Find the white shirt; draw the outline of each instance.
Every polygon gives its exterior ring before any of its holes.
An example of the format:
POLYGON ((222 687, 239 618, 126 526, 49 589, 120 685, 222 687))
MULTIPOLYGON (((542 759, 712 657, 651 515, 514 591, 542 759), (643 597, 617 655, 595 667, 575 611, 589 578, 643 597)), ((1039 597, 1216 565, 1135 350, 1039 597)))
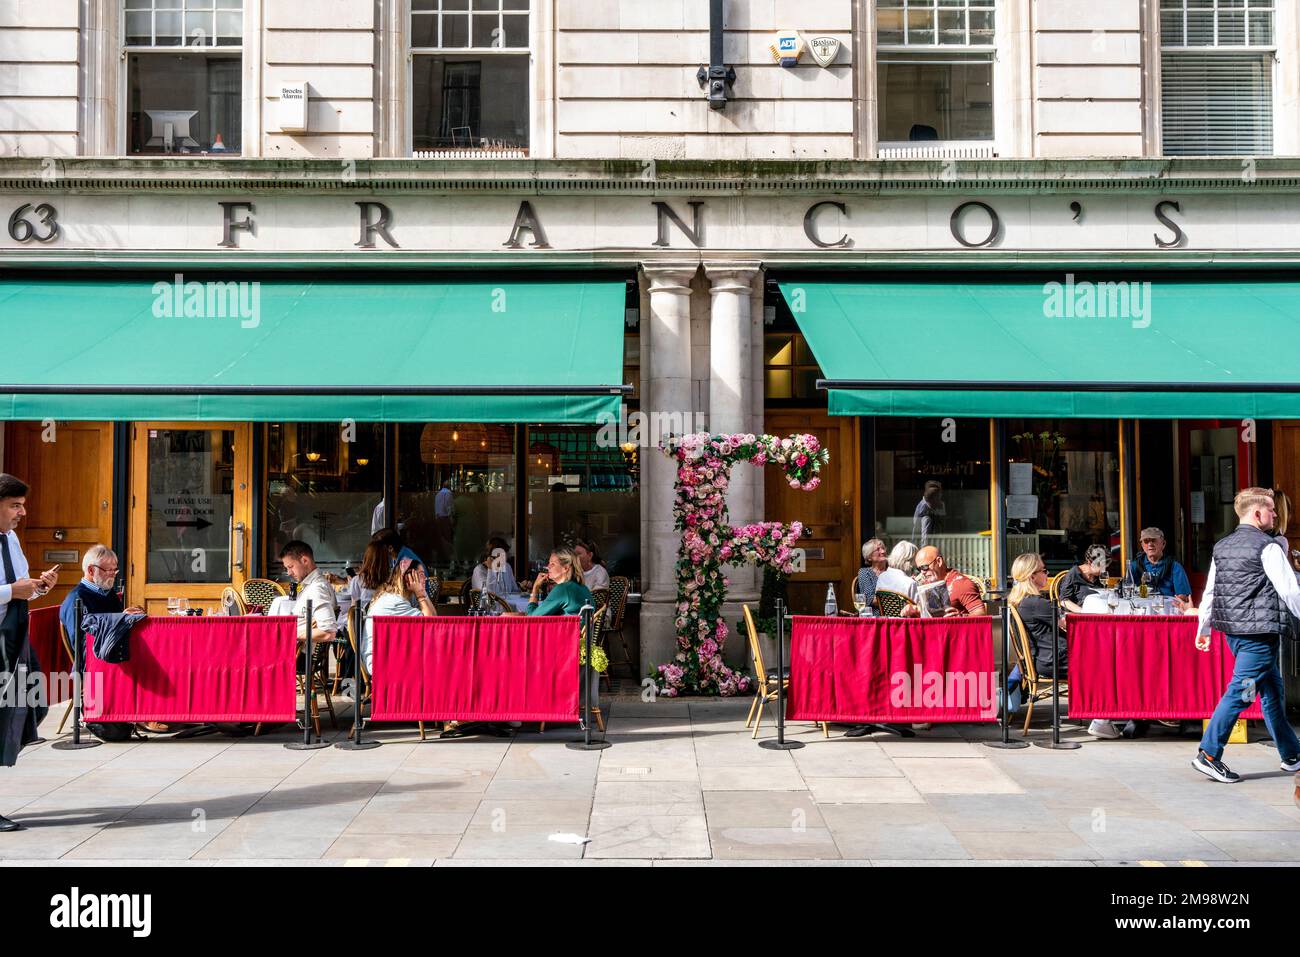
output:
MULTIPOLYGON (((1281 546, 1273 541, 1262 550, 1260 557, 1266 576, 1292 614, 1300 618, 1300 583, 1291 567, 1281 546)), ((1211 631, 1210 623, 1215 577, 1215 565, 1212 559, 1199 612, 1199 635, 1209 635, 1211 631)))
POLYGON ((878 591, 884 590, 902 594, 914 602, 918 602, 918 587, 914 580, 899 569, 891 567, 879 575, 876 587, 878 591))
POLYGON ((475 566, 471 576, 471 588, 479 590, 485 590, 503 597, 521 593, 512 569, 507 565, 498 573, 489 568, 481 562, 475 566))
POLYGON ((603 565, 597 564, 593 564, 592 569, 583 571, 583 583, 589 590, 594 591, 598 589, 609 589, 610 585, 610 577, 603 565))
POLYGON ((434 507, 435 518, 449 518, 453 516, 454 512, 454 508, 453 503, 454 499, 453 494, 449 488, 441 488, 435 496, 434 507))
POLYGON ((299 618, 298 635, 301 640, 306 638, 306 605, 308 600, 313 601, 313 619, 315 628, 332 632, 336 632, 337 599, 333 588, 328 581, 323 570, 316 568, 299 584, 293 612, 299 618))
MULTIPOLYGON (((13 567, 16 582, 30 576, 30 567, 22 551, 16 532, 10 531, 4 534, 8 542, 8 547, 13 567)), ((0 562, 0 622, 7 613, 8 606, 12 599, 12 586, 3 582, 3 564, 0 562)))
POLYGON ((412 605, 406 596, 385 591, 375 596, 367 611, 364 633, 360 646, 360 651, 367 673, 372 673, 371 669, 373 658, 373 616, 392 616, 417 617, 423 613, 417 605, 412 605))

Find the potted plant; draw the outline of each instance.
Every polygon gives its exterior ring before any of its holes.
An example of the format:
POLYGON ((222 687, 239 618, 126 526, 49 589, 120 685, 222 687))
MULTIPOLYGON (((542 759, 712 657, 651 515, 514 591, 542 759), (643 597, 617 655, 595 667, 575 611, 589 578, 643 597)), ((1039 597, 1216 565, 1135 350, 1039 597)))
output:
POLYGON ((608 672, 609 660, 606 651, 599 645, 592 645, 591 665, 588 666, 586 655, 586 643, 580 640, 579 645, 579 662, 590 687, 590 700, 597 703, 599 699, 599 683, 601 676, 608 672))

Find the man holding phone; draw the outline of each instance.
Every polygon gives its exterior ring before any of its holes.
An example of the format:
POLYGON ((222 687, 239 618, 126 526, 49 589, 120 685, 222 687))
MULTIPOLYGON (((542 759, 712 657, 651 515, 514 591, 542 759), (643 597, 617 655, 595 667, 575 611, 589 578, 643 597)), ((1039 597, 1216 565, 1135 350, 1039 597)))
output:
MULTIPOLYGON (((45 594, 57 584, 58 565, 35 578, 29 577, 29 567, 14 530, 26 514, 27 485, 14 476, 0 473, 0 645, 3 655, 0 683, 6 684, 41 669, 28 642, 28 602, 45 594)), ((39 739, 37 728, 47 711, 45 707, 28 701, 25 680, 15 693, 0 699, 0 766, 14 766, 21 748, 39 739)), ((0 815, 0 832, 19 830, 21 825, 0 815)))

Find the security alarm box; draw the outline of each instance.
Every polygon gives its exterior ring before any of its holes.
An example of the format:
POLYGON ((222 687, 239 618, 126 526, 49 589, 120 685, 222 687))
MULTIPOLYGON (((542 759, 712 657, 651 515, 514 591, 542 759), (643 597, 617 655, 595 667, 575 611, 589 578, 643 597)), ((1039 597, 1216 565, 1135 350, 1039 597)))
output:
POLYGON ((279 85, 279 95, 278 118, 281 130, 299 132, 308 130, 308 83, 304 82, 284 82, 279 85))

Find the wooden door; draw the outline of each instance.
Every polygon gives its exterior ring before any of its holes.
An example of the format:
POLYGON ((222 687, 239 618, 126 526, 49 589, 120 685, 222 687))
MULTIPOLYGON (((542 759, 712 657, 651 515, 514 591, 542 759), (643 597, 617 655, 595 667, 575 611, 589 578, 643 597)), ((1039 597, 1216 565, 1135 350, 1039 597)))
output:
POLYGON ((1273 426, 1273 466, 1272 487, 1285 492, 1290 501, 1293 512, 1289 518, 1286 532, 1292 548, 1300 548, 1300 421, 1274 421, 1273 426))
POLYGON ((167 614, 168 598, 184 598, 209 613, 217 609, 224 588, 242 586, 251 554, 251 426, 247 423, 137 423, 132 426, 130 540, 127 603, 143 605, 150 614, 167 614))
POLYGON ((27 498, 27 515, 17 531, 33 575, 59 564, 59 584, 50 594, 31 603, 34 608, 58 604, 82 576, 81 561, 86 551, 95 544, 111 544, 112 526, 113 426, 109 422, 11 422, 5 429, 5 470, 27 482, 31 490, 27 498))
POLYGON ((802 542, 807 555, 806 571, 793 576, 788 589, 792 611, 803 614, 822 613, 828 584, 834 583, 840 608, 851 608, 853 582, 860 566, 860 521, 858 419, 849 417, 832 417, 824 410, 768 410, 765 419, 766 433, 783 437, 795 433, 813 433, 830 453, 830 461, 823 469, 821 487, 811 492, 791 489, 778 466, 765 467, 765 521, 801 522, 810 533, 802 542))

